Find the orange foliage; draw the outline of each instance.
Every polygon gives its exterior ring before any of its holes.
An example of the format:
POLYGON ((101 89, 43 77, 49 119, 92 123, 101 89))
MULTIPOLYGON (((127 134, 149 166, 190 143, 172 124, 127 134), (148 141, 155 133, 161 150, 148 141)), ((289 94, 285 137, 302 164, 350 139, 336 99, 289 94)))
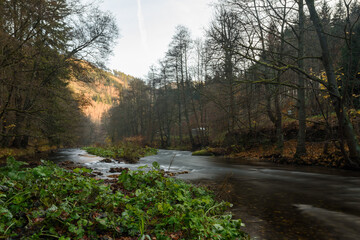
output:
POLYGON ((146 145, 145 141, 145 137, 140 135, 139 136, 135 136, 129 137, 123 139, 124 142, 129 142, 135 144, 136 146, 140 146, 144 147, 146 145))
POLYGON ((344 167, 345 163, 341 153, 339 151, 332 143, 328 143, 327 153, 325 155, 324 150, 325 142, 306 142, 307 155, 300 158, 294 158, 296 151, 296 147, 297 143, 296 140, 284 141, 284 146, 282 154, 280 154, 275 145, 276 144, 263 146, 263 145, 254 147, 242 152, 230 155, 233 158, 243 158, 268 159, 275 162, 284 163, 288 163, 306 165, 315 165, 331 167, 344 167))

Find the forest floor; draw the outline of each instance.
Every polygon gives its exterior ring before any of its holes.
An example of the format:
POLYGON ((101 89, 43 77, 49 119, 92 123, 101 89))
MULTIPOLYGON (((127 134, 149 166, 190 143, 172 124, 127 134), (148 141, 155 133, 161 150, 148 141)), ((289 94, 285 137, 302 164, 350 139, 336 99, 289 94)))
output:
MULTIPOLYGON (((345 160, 340 149, 340 141, 336 134, 337 130, 337 123, 335 115, 331 115, 326 122, 321 116, 314 116, 307 119, 306 140, 306 155, 299 157, 295 157, 297 142, 298 122, 293 119, 285 119, 283 125, 284 143, 283 147, 280 151, 275 143, 273 126, 269 126, 258 130, 250 136, 243 136, 243 140, 246 144, 236 144, 229 147, 211 147, 195 152, 194 155, 207 155, 205 154, 219 155, 234 159, 238 158, 252 160, 264 160, 284 164, 310 165, 340 168, 346 168, 345 160), (265 138, 269 140, 264 141, 265 138)), ((360 116, 357 112, 350 116, 355 130, 358 134, 360 127, 360 116)), ((349 150, 345 145, 345 151, 349 150)))
MULTIPOLYGON (((306 155, 299 157, 295 157, 297 143, 298 121, 291 119, 285 119, 283 129, 284 139, 285 139, 283 148, 279 150, 275 143, 265 144, 254 144, 246 147, 244 151, 229 154, 228 157, 233 158, 253 158, 286 164, 309 165, 342 168, 346 167, 345 160, 341 151, 339 137, 336 135, 338 126, 335 114, 333 114, 328 117, 327 122, 320 116, 314 116, 307 119, 306 128, 306 155)), ((359 134, 360 116, 358 112, 354 112, 349 114, 355 130, 359 134)), ((343 150, 348 151, 346 145, 343 150)))
POLYGON ((331 167, 341 168, 345 167, 345 162, 342 154, 339 149, 335 145, 335 143, 323 142, 306 142, 306 155, 299 157, 294 157, 296 152, 297 140, 289 140, 284 142, 284 146, 282 152, 280 152, 275 144, 254 146, 250 147, 244 151, 237 153, 231 153, 225 157, 232 158, 238 158, 257 159, 266 160, 278 163, 286 164, 309 165, 331 167), (328 149, 325 152, 324 149, 328 149))

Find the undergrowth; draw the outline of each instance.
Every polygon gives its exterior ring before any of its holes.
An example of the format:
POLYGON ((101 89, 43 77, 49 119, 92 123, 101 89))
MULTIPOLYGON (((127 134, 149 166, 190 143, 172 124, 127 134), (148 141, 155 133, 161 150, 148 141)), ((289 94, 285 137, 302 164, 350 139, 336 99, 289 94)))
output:
POLYGON ((157 149, 156 149, 149 147, 141 147, 135 144, 131 143, 123 143, 116 146, 100 147, 87 147, 81 148, 91 154, 103 157, 116 159, 118 160, 123 159, 127 161, 128 162, 133 163, 138 162, 139 158, 151 155, 153 155, 157 154, 157 149))
POLYGON ((191 154, 194 156, 214 156, 214 154, 206 149, 200 149, 202 150, 195 151, 191 154))
POLYGON ((101 181, 85 176, 88 169, 79 168, 71 172, 58 167, 51 162, 43 162, 43 165, 31 169, 22 167, 25 163, 16 161, 10 157, 7 161, 7 166, 0 169, 0 238, 11 239, 111 239, 153 239, 247 239, 246 234, 239 229, 242 225, 241 220, 233 220, 231 214, 224 212, 229 208, 229 203, 215 201, 211 192, 203 188, 199 188, 176 179, 164 177, 157 163, 153 163, 153 169, 147 172, 141 170, 133 171, 123 171, 114 185, 106 185, 101 181))

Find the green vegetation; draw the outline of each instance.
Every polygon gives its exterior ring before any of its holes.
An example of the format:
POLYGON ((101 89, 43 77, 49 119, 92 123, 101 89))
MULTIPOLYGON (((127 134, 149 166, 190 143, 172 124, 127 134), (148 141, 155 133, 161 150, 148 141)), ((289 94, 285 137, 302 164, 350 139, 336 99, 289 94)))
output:
POLYGON ((195 151, 191 154, 194 156, 214 156, 214 154, 206 149, 200 149, 202 150, 195 151))
POLYGON ((132 163, 136 162, 142 157, 153 155, 157 154, 157 149, 152 148, 147 146, 145 147, 141 147, 136 144, 132 143, 122 143, 116 146, 102 147, 87 147, 81 148, 91 154, 103 157, 111 158, 119 160, 119 159, 123 159, 127 161, 132 163))
POLYGON ((231 204, 224 202, 216 202, 210 192, 203 188, 199 188, 172 178, 165 178, 157 163, 153 163, 153 169, 147 172, 141 170, 135 171, 123 171, 116 183, 111 186, 103 184, 103 182, 85 176, 91 170, 79 168, 71 172, 64 170, 49 162, 44 162, 41 166, 31 169, 21 168, 25 163, 16 161, 12 158, 8 158, 6 167, 0 168, 0 238, 33 239, 101 239, 105 239, 129 236, 133 239, 170 239, 175 236, 179 239, 247 239, 246 234, 239 229, 242 225, 241 220, 233 220, 231 214, 223 213, 231 204))

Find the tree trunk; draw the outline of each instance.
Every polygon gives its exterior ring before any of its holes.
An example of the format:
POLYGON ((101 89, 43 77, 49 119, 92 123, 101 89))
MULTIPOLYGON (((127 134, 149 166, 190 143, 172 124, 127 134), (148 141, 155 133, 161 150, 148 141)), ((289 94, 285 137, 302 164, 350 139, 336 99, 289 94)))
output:
MULTIPOLYGON (((277 150, 281 153, 282 153, 283 147, 283 138, 282 121, 282 117, 280 105, 279 93, 275 93, 275 98, 274 102, 275 108, 275 114, 273 113, 271 101, 271 89, 269 85, 265 84, 266 94, 266 108, 267 114, 269 118, 274 125, 275 126, 276 146, 277 150)), ((274 91, 278 91, 278 88, 277 90, 274 91)))
MULTIPOLYGON (((192 131, 190 123, 190 121, 188 107, 187 100, 187 96, 186 92, 188 89, 185 85, 183 79, 181 80, 182 88, 183 98, 184 112, 187 128, 190 141, 192 148, 196 147, 195 146, 194 137, 193 139, 192 131)), ((188 85, 187 83, 186 85, 188 85)))
POLYGON ((338 90, 334 68, 332 60, 330 55, 328 46, 327 37, 324 33, 322 25, 319 17, 314 5, 314 0, 306 0, 306 3, 309 9, 311 19, 315 27, 321 47, 322 51, 322 62, 324 66, 328 80, 327 90, 328 89, 338 120, 339 124, 340 137, 342 133, 345 139, 349 149, 349 159, 347 164, 353 167, 360 168, 360 147, 355 132, 347 114, 344 107, 343 100, 338 90))
MULTIPOLYGON (((277 86, 275 98, 275 113, 276 117, 275 121, 276 135, 276 141, 277 139, 276 145, 277 151, 281 154, 282 154, 284 143, 283 131, 282 126, 282 116, 280 102, 280 95, 279 91, 280 86, 281 85, 277 86)), ((278 76, 278 81, 279 80, 280 76, 278 76)))
MULTIPOLYGON (((298 74, 297 105, 298 115, 299 127, 297 139, 297 145, 296 150, 295 157, 299 157, 305 155, 306 155, 306 147, 305 143, 306 133, 306 123, 305 100, 305 80, 303 74, 299 73, 298 74)), ((298 0, 299 12, 299 25, 298 48, 298 65, 300 69, 304 69, 304 62, 303 58, 304 54, 304 23, 305 19, 304 14, 304 5, 303 0, 298 0)))
POLYGON ((176 64, 175 71, 176 77, 177 93, 178 93, 177 96, 178 114, 178 123, 179 139, 181 145, 183 141, 182 136, 182 119, 181 98, 181 88, 178 75, 178 71, 177 62, 176 64))

